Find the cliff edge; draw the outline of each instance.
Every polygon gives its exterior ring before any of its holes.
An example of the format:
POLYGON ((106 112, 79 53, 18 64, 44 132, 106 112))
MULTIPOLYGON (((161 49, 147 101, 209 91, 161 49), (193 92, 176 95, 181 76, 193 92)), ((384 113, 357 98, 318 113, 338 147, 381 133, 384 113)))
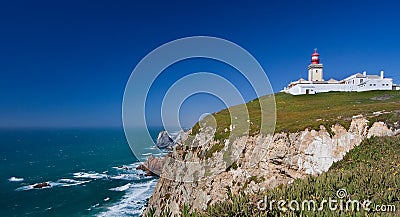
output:
MULTIPOLYGON (((295 133, 277 133, 272 136, 272 142, 269 143, 271 135, 258 135, 238 138, 232 144, 233 152, 241 153, 239 159, 232 165, 222 165, 226 171, 194 182, 184 182, 174 181, 161 177, 150 200, 144 216, 153 206, 156 210, 156 215, 167 208, 174 214, 179 214, 185 204, 195 210, 205 210, 208 206, 228 199, 228 189, 234 194, 243 193, 258 193, 282 184, 289 184, 298 178, 302 178, 308 175, 317 175, 328 170, 333 163, 342 159, 347 152, 360 144, 363 139, 375 136, 389 136, 399 134, 400 130, 391 130, 382 122, 376 122, 369 128, 367 119, 360 117, 352 119, 349 130, 338 124, 331 127, 333 134, 332 137, 322 125, 320 130, 306 130, 295 133), (258 158, 262 160, 254 164, 253 160, 258 158)), ((181 159, 186 161, 201 160, 196 157, 209 147, 200 147, 190 155, 186 155, 181 159)), ((215 152, 215 159, 208 165, 214 168, 221 167, 221 162, 224 162, 223 156, 215 152)), ((173 155, 182 157, 182 146, 175 146, 173 155)), ((187 168, 175 168, 174 170, 187 172, 187 168)))

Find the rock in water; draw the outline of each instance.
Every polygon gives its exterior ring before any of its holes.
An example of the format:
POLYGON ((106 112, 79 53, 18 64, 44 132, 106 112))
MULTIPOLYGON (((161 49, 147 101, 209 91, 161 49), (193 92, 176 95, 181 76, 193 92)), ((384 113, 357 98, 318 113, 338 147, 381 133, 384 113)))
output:
POLYGON ((161 173, 164 163, 164 158, 159 158, 152 156, 150 156, 146 161, 146 162, 140 165, 135 169, 140 170, 141 170, 146 172, 146 176, 159 176, 160 172, 161 173))
POLYGON ((46 182, 41 182, 43 183, 38 183, 33 186, 33 188, 40 189, 40 188, 49 187, 50 185, 50 184, 46 182))
POLYGON ((161 149, 170 148, 172 148, 175 144, 172 138, 171 139, 167 132, 168 131, 161 131, 158 136, 156 146, 161 149))

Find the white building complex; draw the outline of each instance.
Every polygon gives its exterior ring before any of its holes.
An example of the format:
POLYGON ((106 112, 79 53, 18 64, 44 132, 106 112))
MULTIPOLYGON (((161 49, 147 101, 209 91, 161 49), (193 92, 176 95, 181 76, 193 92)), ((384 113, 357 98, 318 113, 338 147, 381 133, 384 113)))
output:
POLYGON ((302 79, 302 78, 297 81, 291 83, 281 91, 294 95, 313 94, 325 92, 336 91, 345 91, 349 92, 352 91, 359 92, 363 91, 380 90, 398 90, 399 86, 393 84, 393 80, 390 78, 384 78, 384 71, 380 71, 380 75, 367 75, 366 70, 362 73, 357 73, 346 78, 340 81, 331 78, 327 82, 323 78, 323 64, 320 63, 319 55, 316 49, 312 55, 311 63, 308 67, 308 80, 302 79))

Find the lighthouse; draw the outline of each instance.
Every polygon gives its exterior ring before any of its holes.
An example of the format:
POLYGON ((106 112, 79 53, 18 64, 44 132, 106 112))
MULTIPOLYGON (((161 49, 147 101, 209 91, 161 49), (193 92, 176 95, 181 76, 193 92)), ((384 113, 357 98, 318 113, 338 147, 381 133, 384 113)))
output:
POLYGON ((311 63, 308 67, 308 81, 314 82, 317 81, 324 81, 323 78, 323 64, 320 63, 319 54, 317 53, 317 49, 314 49, 314 53, 312 55, 311 59, 311 63))
POLYGON ((367 75, 366 70, 362 73, 356 73, 345 78, 341 80, 336 80, 332 78, 324 82, 323 75, 323 66, 320 60, 320 54, 317 53, 317 49, 314 49, 314 52, 311 56, 311 63, 308 67, 308 81, 302 78, 296 81, 290 82, 290 84, 281 91, 294 95, 313 94, 329 92, 333 91, 344 92, 358 92, 378 90, 400 90, 400 85, 393 84, 393 79, 384 77, 384 73, 385 72, 381 71, 380 75, 367 75))

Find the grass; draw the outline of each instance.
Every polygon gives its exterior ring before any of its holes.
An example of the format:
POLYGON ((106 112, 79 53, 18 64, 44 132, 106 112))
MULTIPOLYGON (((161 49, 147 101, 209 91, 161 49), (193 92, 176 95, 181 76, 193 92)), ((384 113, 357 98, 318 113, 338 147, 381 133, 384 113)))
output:
MULTIPOLYGON (((303 180, 297 180, 289 186, 280 186, 268 192, 264 195, 260 194, 254 195, 230 195, 230 201, 209 206, 206 212, 196 213, 189 213, 190 208, 185 205, 182 209, 183 216, 393 216, 393 213, 358 212, 331 212, 327 210, 320 212, 283 212, 276 209, 265 212, 260 212, 255 205, 257 201, 265 197, 269 200, 278 199, 296 200, 329 198, 335 195, 338 189, 345 188, 350 195, 352 199, 369 199, 373 201, 372 207, 378 204, 395 204, 400 211, 400 176, 400 138, 372 138, 365 141, 346 155, 343 160, 333 165, 329 171, 317 177, 309 177, 303 180)), ((353 116, 361 114, 369 119, 371 124, 376 121, 385 121, 390 127, 398 127, 400 116, 400 91, 371 91, 367 92, 334 92, 311 95, 294 96, 283 93, 275 94, 276 110, 276 120, 275 132, 295 132, 307 129, 319 129, 319 125, 324 125, 328 131, 331 126, 338 123, 348 129, 353 116), (391 113, 384 113, 378 116, 373 113, 378 111, 385 111, 391 113), (392 123, 398 122, 397 126, 392 123)), ((275 112, 272 107, 260 109, 260 104, 270 103, 274 101, 270 96, 263 96, 244 105, 236 106, 214 113, 213 118, 217 124, 214 138, 215 144, 209 148, 205 154, 205 159, 210 158, 213 154, 222 150, 225 139, 243 134, 255 135, 261 133, 270 132, 275 123, 261 124, 263 118, 274 120, 275 112), (239 132, 233 136, 229 130, 232 121, 238 121, 249 125, 238 126, 239 132)), ((191 137, 199 133, 201 124, 197 123, 192 129, 191 137)), ((252 181, 258 181, 265 177, 251 177, 252 181)), ((161 216, 171 216, 167 209, 161 216)), ((400 215, 399 211, 395 214, 400 215)), ((191 141, 190 137, 187 141, 191 141)))
POLYGON ((400 214, 400 136, 395 137, 383 137, 379 138, 375 137, 364 140, 362 144, 349 152, 343 159, 332 166, 329 171, 324 173, 319 176, 311 176, 305 179, 297 179, 292 185, 282 185, 263 194, 248 196, 243 195, 233 196, 235 199, 214 205, 209 207, 206 212, 200 213, 196 213, 202 216, 238 216, 235 214, 224 215, 230 210, 238 210, 237 206, 242 210, 247 210, 247 214, 242 216, 392 216, 400 214), (368 199, 372 202, 369 211, 363 210, 361 207, 359 211, 338 210, 332 211, 326 207, 321 211, 292 211, 289 209, 285 211, 278 210, 276 205, 272 210, 262 211, 257 209, 257 201, 267 198, 268 201, 284 199, 288 201, 293 200, 300 201, 313 199, 317 204, 321 204, 322 200, 331 198, 338 199, 336 193, 338 189, 346 189, 348 197, 343 200, 347 201, 349 199, 363 201, 368 199), (394 205, 398 210, 394 212, 374 212, 378 205, 394 205))
MULTIPOLYGON (((388 121, 388 117, 377 118, 373 117, 373 112, 382 111, 395 111, 400 112, 400 91, 369 91, 367 92, 336 92, 322 93, 314 95, 303 95, 295 96, 284 93, 275 94, 276 110, 276 119, 275 132, 295 132, 303 130, 307 128, 312 129, 319 129, 319 125, 324 125, 328 130, 332 125, 339 124, 348 129, 353 116, 361 114, 370 118, 371 121, 382 120, 388 121), (379 96, 385 96, 389 99, 378 100, 379 96)), ((272 103, 271 97, 267 96, 251 101, 244 105, 235 106, 212 114, 217 123, 217 129, 213 140, 222 142, 231 135, 225 129, 230 129, 232 113, 241 118, 246 117, 247 111, 249 115, 250 125, 249 130, 244 126, 243 134, 255 135, 261 132, 270 132, 271 128, 273 124, 269 122, 267 126, 262 126, 262 118, 272 120, 275 118, 275 113, 271 107, 260 109, 260 103, 272 103), (262 128, 267 130, 262 131, 262 128)), ((196 123, 192 130, 192 136, 200 132, 200 125, 196 123)), ((399 114, 395 117, 392 117, 393 121, 399 120, 399 114)), ((242 123, 247 123, 245 119, 242 123)))
POLYGON ((372 116, 375 111, 394 111, 400 109, 400 91, 370 91, 368 92, 336 92, 324 93, 313 95, 307 95, 293 96, 288 94, 280 93, 275 96, 276 97, 277 117, 276 132, 280 132, 284 131, 295 132, 306 128, 319 129, 319 125, 323 125, 327 128, 337 123, 338 123, 348 128, 352 116, 361 114, 365 116, 372 116), (390 96, 390 98, 385 100, 376 100, 372 99, 380 96, 390 96))
MULTIPOLYGON (((318 130, 322 124, 332 136, 331 125, 339 124, 348 129, 350 125, 352 117, 361 114, 369 119, 371 125, 376 121, 384 121, 391 127, 397 127, 392 124, 400 121, 400 91, 369 91, 367 92, 336 92, 322 93, 314 95, 303 95, 295 96, 284 93, 275 94, 275 100, 270 96, 264 96, 242 105, 234 106, 230 108, 219 111, 207 117, 200 123, 196 123, 192 129, 192 133, 186 141, 189 145, 196 134, 200 132, 200 126, 207 126, 208 123, 216 124, 216 130, 214 136, 215 144, 206 151, 205 159, 211 158, 213 154, 222 150, 225 144, 224 139, 233 138, 243 135, 255 135, 260 133, 287 132, 295 132, 303 130, 307 128, 318 130), (233 118, 238 124, 235 132, 229 130, 233 118), (391 112, 390 114, 382 114, 375 117, 374 112, 382 111, 391 112), (276 103, 276 111, 274 108, 270 103, 276 103), (262 110, 260 104, 266 105, 262 110), (261 119, 270 120, 266 122, 261 119)), ((230 163, 229 158, 226 163, 230 163)))
MULTIPOLYGON (((252 195, 233 195, 228 191, 229 200, 209 206, 206 211, 190 213, 187 204, 182 207, 183 216, 318 216, 400 216, 400 136, 395 137, 374 137, 364 140, 361 145, 355 148, 345 155, 344 159, 334 164, 328 171, 318 176, 311 176, 305 179, 298 179, 289 185, 281 185, 264 193, 252 195), (354 210, 338 209, 335 211, 331 211, 326 204, 323 210, 290 210, 286 203, 286 211, 279 210, 275 204, 270 211, 268 205, 266 210, 259 210, 257 205, 258 201, 267 199, 270 203, 273 200, 284 200, 288 201, 295 200, 299 202, 306 200, 314 200, 319 209, 323 199, 327 200, 330 198, 338 200, 336 193, 338 189, 346 189, 347 193, 347 197, 343 199, 346 203, 347 199, 362 201, 369 199, 371 203, 369 212, 361 208, 358 211, 354 210), (395 212, 376 212, 377 205, 393 205, 397 208, 395 212)), ((166 211, 160 216, 168 216, 168 211, 166 211)))

